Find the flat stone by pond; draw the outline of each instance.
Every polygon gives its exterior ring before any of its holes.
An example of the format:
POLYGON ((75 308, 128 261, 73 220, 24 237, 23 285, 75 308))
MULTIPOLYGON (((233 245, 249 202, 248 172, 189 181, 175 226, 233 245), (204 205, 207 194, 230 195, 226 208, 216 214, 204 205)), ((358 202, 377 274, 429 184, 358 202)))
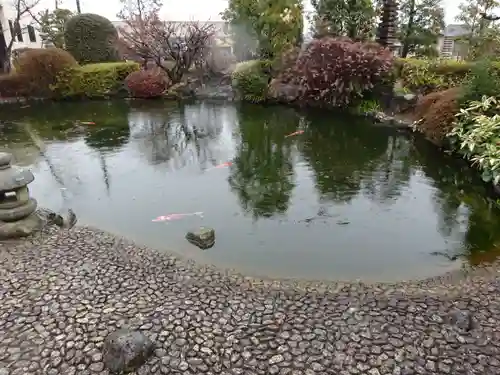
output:
POLYGON ((36 177, 29 189, 40 205, 59 213, 73 209, 81 224, 87 224, 121 235, 157 249, 177 252, 198 261, 236 269, 246 274, 288 278, 389 281, 435 276, 464 265, 493 261, 498 253, 500 214, 488 201, 485 187, 468 167, 445 156, 424 141, 396 130, 372 126, 369 120, 321 112, 299 113, 290 108, 202 102, 193 104, 124 102, 46 103, 25 108, 9 109, 6 120, 28 122, 44 144, 43 156, 33 145, 29 137, 14 123, 3 128, 4 147, 14 155, 15 163, 30 168, 36 177), (217 240, 213 248, 203 251, 185 240, 186 232, 199 227, 215 228, 217 240), (67 131, 75 127, 85 126, 85 131, 67 131), (163 215, 169 220, 152 222, 163 215))

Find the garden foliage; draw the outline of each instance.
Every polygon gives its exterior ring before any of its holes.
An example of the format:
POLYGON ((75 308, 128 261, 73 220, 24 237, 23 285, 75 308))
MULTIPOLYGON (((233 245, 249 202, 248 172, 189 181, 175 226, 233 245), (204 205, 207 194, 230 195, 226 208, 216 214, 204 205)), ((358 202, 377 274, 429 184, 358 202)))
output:
POLYGON ((51 86, 55 84, 58 76, 62 72, 67 69, 78 66, 77 62, 71 54, 59 48, 41 48, 37 49, 30 49, 23 52, 17 59, 16 71, 27 78, 30 83, 32 96, 51 96, 51 86))
POLYGON ((82 64, 118 61, 119 57, 115 43, 117 39, 117 31, 111 22, 106 18, 96 14, 87 13, 77 15, 68 20, 65 27, 64 34, 64 39, 66 48, 75 58, 78 62, 82 64))
POLYGON ((444 143, 447 133, 451 131, 456 114, 459 110, 459 100, 461 93, 461 89, 457 87, 446 90, 432 93, 422 97, 416 105, 414 114, 416 119, 415 128, 419 131, 424 134, 427 139, 440 146, 444 143))
POLYGON ((0 75, 0 98, 9 98, 30 97, 31 93, 30 81, 24 75, 17 73, 10 74, 0 75))
POLYGON ((500 95, 500 69, 496 68, 494 63, 487 60, 476 62, 476 64, 471 68, 471 73, 463 86, 463 92, 461 100, 461 104, 473 101, 479 101, 485 96, 487 97, 500 95))
POLYGON ((128 90, 132 97, 141 98, 154 98, 162 96, 167 87, 167 77, 158 70, 142 70, 133 72, 126 78, 125 82, 128 90))
POLYGON ((123 91, 125 92, 124 81, 129 74, 140 69, 139 64, 134 62, 117 62, 111 63, 90 64, 79 67, 68 69, 58 76, 57 83, 52 87, 59 97, 82 97, 95 98, 110 97, 118 94, 123 91))
POLYGON ((240 63, 239 63, 232 74, 232 84, 238 94, 243 100, 256 103, 265 101, 267 97, 268 87, 271 77, 271 72, 272 62, 268 60, 252 60, 240 63))
POLYGON ((291 68, 284 71, 279 77, 282 82, 298 86, 300 93, 298 100, 305 104, 312 105, 342 107, 346 107, 361 99, 364 95, 379 88, 387 83, 393 75, 393 56, 391 52, 377 44, 371 43, 354 42, 345 38, 326 38, 313 40, 299 56, 295 63, 291 68))
POLYGON ((448 137, 456 150, 466 159, 470 161, 479 168, 482 173, 482 178, 485 182, 489 182, 493 181, 496 186, 500 183, 500 102, 497 98, 484 96, 480 101, 473 101, 469 102, 466 108, 460 110, 456 117, 452 131, 448 132, 448 137))
MULTIPOLYGON (((396 69, 396 77, 402 81, 404 87, 413 92, 425 95, 431 92, 437 91, 459 86, 469 81, 471 77, 478 74, 474 70, 479 63, 449 60, 397 59, 395 65, 396 69)), ((491 62, 489 67, 495 74, 500 71, 500 62, 491 62)))

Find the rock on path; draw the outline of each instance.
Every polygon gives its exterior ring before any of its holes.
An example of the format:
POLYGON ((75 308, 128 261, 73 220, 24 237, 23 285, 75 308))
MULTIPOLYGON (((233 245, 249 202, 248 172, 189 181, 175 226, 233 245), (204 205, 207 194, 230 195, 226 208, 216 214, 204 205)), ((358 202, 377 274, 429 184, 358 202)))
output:
POLYGON ((500 374, 500 308, 499 279, 494 272, 483 272, 458 279, 439 279, 427 282, 392 285, 366 285, 358 283, 284 283, 259 281, 178 260, 89 228, 76 228, 71 231, 55 232, 17 244, 0 243, 0 375, 110 374, 103 362, 103 342, 107 335, 120 329, 140 330, 155 343, 154 354, 135 374, 260 374, 264 375, 365 374, 373 375, 396 374, 500 374))

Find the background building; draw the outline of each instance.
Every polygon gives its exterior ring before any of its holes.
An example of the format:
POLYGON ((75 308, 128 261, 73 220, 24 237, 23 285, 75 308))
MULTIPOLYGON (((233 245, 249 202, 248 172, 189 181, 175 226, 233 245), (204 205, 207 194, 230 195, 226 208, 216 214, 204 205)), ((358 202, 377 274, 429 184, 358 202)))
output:
POLYGON ((3 62, 5 59, 7 48, 13 38, 14 41, 12 47, 12 51, 21 48, 42 48, 42 40, 38 32, 31 24, 32 19, 29 14, 25 14, 21 19, 18 25, 14 22, 17 14, 12 2, 0 0, 0 71, 3 71, 3 62))
POLYGON ((466 25, 460 24, 450 24, 445 27, 443 34, 439 37, 438 42, 438 49, 442 57, 452 58, 459 59, 464 59, 467 55, 467 43, 462 39, 470 33, 466 25))

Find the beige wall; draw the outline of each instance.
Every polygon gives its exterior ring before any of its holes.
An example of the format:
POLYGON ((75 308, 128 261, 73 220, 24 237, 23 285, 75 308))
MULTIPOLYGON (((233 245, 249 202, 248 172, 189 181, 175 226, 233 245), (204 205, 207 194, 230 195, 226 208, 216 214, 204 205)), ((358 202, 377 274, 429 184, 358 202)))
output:
MULTIPOLYGON (((23 48, 42 48, 42 41, 40 35, 36 29, 32 30, 34 31, 36 41, 34 42, 30 41, 27 27, 31 24, 32 19, 30 15, 26 14, 21 18, 20 23, 22 34, 22 41, 19 41, 16 35, 14 35, 14 43, 12 49, 23 48)), ((8 46, 13 36, 12 35, 9 23, 9 19, 13 23, 16 16, 16 12, 13 6, 9 5, 9 1, 0 1, 0 21, 2 25, 2 29, 5 39, 6 45, 8 46)))

